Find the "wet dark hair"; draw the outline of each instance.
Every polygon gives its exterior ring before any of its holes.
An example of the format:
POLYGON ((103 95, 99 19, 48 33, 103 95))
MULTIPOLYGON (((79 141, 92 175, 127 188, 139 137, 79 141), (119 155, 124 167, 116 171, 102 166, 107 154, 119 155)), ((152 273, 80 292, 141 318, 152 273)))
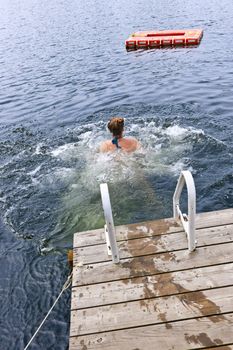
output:
POLYGON ((124 118, 120 117, 115 117, 111 118, 107 125, 109 130, 113 135, 114 136, 121 136, 124 128, 124 118))

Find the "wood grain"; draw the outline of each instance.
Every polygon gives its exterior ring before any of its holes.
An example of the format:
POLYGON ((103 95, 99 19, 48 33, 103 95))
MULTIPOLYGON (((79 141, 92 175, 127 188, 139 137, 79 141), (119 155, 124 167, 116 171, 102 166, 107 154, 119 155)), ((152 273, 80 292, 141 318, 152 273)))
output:
MULTIPOLYGON (((167 218, 165 219, 157 220, 125 225, 116 226, 116 237, 118 241, 132 239, 137 238, 150 237, 155 235, 159 235, 183 231, 180 221, 177 221, 172 218, 167 218)), ((210 212, 200 213, 196 215, 196 229, 217 226, 224 224, 233 224, 233 209, 227 209, 223 210, 215 211, 210 212)), ((100 227, 100 229, 82 232, 78 232, 74 234, 73 247, 82 247, 90 245, 101 244, 105 243, 104 229, 100 227)))
MULTIPOLYGON (((139 238, 127 241, 122 241, 118 243, 120 258, 123 259, 132 257, 143 256, 157 253, 166 252, 183 249, 187 249, 188 245, 185 233, 181 232, 177 233, 143 238, 139 238)), ((196 230, 197 246, 205 246, 233 241, 233 224, 229 225, 220 226, 196 230)), ((75 262, 82 262, 83 264, 87 264, 106 261, 111 261, 111 257, 107 253, 107 249, 106 244, 101 245, 89 246, 75 249, 75 262)))
POLYGON ((215 212, 198 214, 196 222, 198 243, 196 251, 190 253, 187 248, 187 240, 180 223, 176 222, 173 218, 134 224, 118 226, 116 232, 121 258, 120 264, 113 264, 106 251, 105 238, 103 228, 74 235, 74 267, 73 271, 70 338, 70 350, 173 350, 206 349, 233 350, 233 208, 215 212))
POLYGON ((200 349, 233 343, 233 313, 224 315, 224 320, 218 322, 219 315, 169 323, 128 329, 110 332, 105 332, 97 334, 70 338, 70 350, 128 350, 183 350, 200 349))
POLYGON ((233 285, 233 263, 228 263, 230 264, 222 265, 212 266, 177 272, 161 274, 152 276, 139 277, 85 286, 75 287, 72 291, 73 295, 71 307, 72 310, 117 303, 169 295, 173 295, 190 291, 195 291, 220 287, 225 286, 233 285))
POLYGON ((122 260, 119 264, 113 264, 112 261, 96 264, 92 264, 81 266, 75 266, 73 272, 73 286, 93 284, 136 277, 160 274, 166 272, 172 272, 181 270, 214 265, 233 262, 233 242, 223 244, 197 248, 195 252, 190 253, 186 250, 164 253, 157 254, 149 256, 126 259, 122 260))
POLYGON ((70 336, 76 336, 86 334, 96 333, 121 329, 174 321, 211 315, 218 315, 218 321, 219 325, 224 319, 223 313, 233 312, 233 302, 232 298, 233 292, 233 287, 227 287, 225 288, 213 289, 202 292, 193 292, 172 296, 149 299, 97 307, 81 310, 73 310, 71 313, 71 323, 70 336))

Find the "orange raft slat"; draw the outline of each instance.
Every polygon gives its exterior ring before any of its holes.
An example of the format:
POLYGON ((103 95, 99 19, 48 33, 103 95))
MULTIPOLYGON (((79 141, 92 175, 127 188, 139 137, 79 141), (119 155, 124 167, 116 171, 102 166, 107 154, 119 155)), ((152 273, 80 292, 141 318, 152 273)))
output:
POLYGON ((157 48, 171 46, 184 45, 182 46, 191 45, 198 45, 200 42, 203 35, 203 30, 199 29, 188 29, 184 30, 177 30, 155 31, 146 31, 136 32, 131 35, 125 42, 126 47, 127 49, 148 48, 157 48))

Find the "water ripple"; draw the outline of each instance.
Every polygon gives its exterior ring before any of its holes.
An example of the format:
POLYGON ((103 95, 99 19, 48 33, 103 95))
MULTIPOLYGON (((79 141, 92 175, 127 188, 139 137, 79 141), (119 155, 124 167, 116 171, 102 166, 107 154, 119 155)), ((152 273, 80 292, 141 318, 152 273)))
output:
MULTIPOLYGON (((1 272, 0 276, 1 340, 4 349, 22 350, 59 292, 67 273, 66 251, 72 244, 73 232, 104 226, 98 183, 108 180, 113 198, 114 218, 117 223, 128 223, 172 215, 172 196, 180 169, 190 169, 194 173, 197 190, 197 211, 220 209, 232 206, 232 159, 233 151, 232 128, 232 73, 232 48, 231 44, 233 2, 229 0, 200 2, 196 0, 184 2, 177 0, 174 14, 174 2, 136 0, 111 2, 91 0, 85 1, 57 1, 0 1, 0 112, 1 116, 0 137, 0 186, 1 272), (204 28, 204 36, 200 45, 195 48, 125 51, 124 41, 135 30, 186 28, 191 26, 204 28), (137 137, 143 146, 142 150, 127 158, 102 155, 97 152, 98 144, 109 136, 106 130, 106 123, 109 117, 118 114, 126 117, 126 134, 137 137)), ((69 292, 67 292, 33 344, 33 349, 65 349, 68 343, 69 309, 69 292)))

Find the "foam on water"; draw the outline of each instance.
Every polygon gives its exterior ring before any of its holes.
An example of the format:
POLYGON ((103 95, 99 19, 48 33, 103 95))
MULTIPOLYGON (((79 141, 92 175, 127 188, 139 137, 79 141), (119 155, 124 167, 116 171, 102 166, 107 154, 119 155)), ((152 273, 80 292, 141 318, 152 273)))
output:
POLYGON ((54 157, 60 158, 61 159, 68 160, 74 158, 74 159, 78 157, 78 143, 71 143, 67 144, 60 146, 57 148, 51 151, 51 155, 54 157))
MULTIPOLYGON (((165 127, 158 125, 154 122, 144 122, 141 120, 137 123, 131 124, 126 132, 126 136, 132 135, 138 139, 142 146, 139 150, 131 154, 125 154, 122 152, 116 152, 109 154, 102 154, 98 152, 98 146, 104 139, 109 138, 109 134, 94 125, 88 124, 90 130, 81 134, 78 142, 63 145, 56 148, 51 151, 52 156, 67 161, 74 160, 81 164, 81 170, 79 167, 79 179, 91 186, 97 182, 101 182, 105 181, 116 182, 127 180, 134 180, 138 171, 142 171, 148 175, 165 174, 167 173, 177 175, 177 171, 179 171, 187 166, 188 158, 188 152, 192 151, 193 135, 204 135, 203 130, 191 128, 186 128, 176 125, 165 127)), ((99 122, 99 126, 103 123, 99 122)))
POLYGON ((167 178, 172 177, 174 182, 182 169, 193 169, 190 165, 190 155, 192 148, 198 137, 205 136, 202 130, 189 127, 183 127, 177 124, 166 126, 154 121, 145 121, 141 118, 127 125, 126 136, 135 136, 140 142, 142 147, 130 155, 120 151, 109 153, 101 153, 97 150, 101 142, 109 138, 109 134, 105 129, 103 122, 85 125, 77 136, 77 141, 61 145, 51 150, 51 156, 61 162, 68 168, 64 172, 64 177, 57 171, 50 172, 47 176, 51 176, 51 181, 56 184, 58 177, 69 185, 68 186, 62 200, 63 212, 55 228, 48 238, 42 240, 40 249, 42 253, 47 253, 57 248, 66 246, 75 231, 93 229, 104 225, 99 187, 100 183, 107 182, 109 186, 115 224, 126 223, 145 218, 153 210, 159 218, 164 214, 163 198, 158 195, 160 189, 157 181, 162 177, 167 178))
MULTIPOLYGON (((223 145, 220 141, 207 134, 201 129, 182 124, 182 118, 175 117, 171 118, 154 114, 148 114, 126 119, 125 137, 136 137, 142 145, 136 152, 129 154, 119 151, 108 153, 99 153, 99 144, 110 137, 104 121, 89 122, 61 130, 56 130, 51 137, 39 135, 38 143, 31 136, 31 132, 27 133, 17 152, 12 142, 13 155, 0 169, 9 192, 3 191, 2 202, 5 207, 5 220, 18 237, 37 237, 41 253, 64 249, 72 244, 72 236, 74 232, 92 229, 103 226, 104 221, 99 188, 100 183, 108 182, 115 224, 129 223, 171 215, 169 206, 178 176, 183 169, 188 169, 196 173, 194 154, 204 151, 219 148, 221 153, 223 145), (24 205, 26 201, 28 208, 24 205)), ((19 133, 15 133, 16 143, 19 133)))

